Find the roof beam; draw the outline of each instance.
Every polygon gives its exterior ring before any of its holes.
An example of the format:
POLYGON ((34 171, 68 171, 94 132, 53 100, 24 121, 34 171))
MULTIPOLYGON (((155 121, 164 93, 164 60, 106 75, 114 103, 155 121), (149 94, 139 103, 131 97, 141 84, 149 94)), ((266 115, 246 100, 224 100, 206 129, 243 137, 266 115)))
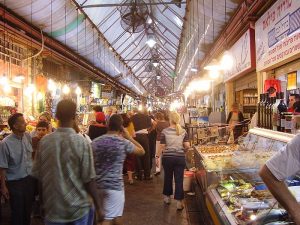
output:
MULTIPOLYGON (((131 6, 134 4, 130 3, 114 3, 112 4, 96 4, 81 6, 83 8, 88 8, 105 7, 114 7, 127 6, 131 6)), ((151 5, 170 5, 179 4, 178 2, 173 1, 171 2, 157 2, 141 3, 138 2, 134 5, 138 6, 151 5)), ((187 3, 185 2, 180 2, 180 4, 185 4, 187 3)))
MULTIPOLYGON (((153 58, 141 58, 139 59, 126 59, 123 61, 144 61, 147 60, 145 61, 150 60, 153 58)), ((176 60, 176 58, 166 58, 162 59, 156 59, 159 61, 174 60, 176 60)))
MULTIPOLYGON (((86 18, 92 26, 93 27, 95 28, 98 34, 104 41, 105 42, 109 43, 105 36, 104 35, 100 30, 94 23, 91 19, 83 9, 77 2, 76 0, 71 0, 76 6, 80 11, 86 18)), ((134 73, 132 72, 132 68, 127 64, 124 61, 124 60, 120 54, 115 51, 116 56, 119 60, 119 61, 123 63, 127 68, 134 78, 136 78, 134 73)), ((145 88, 141 82, 139 83, 145 90, 145 88)))
MULTIPOLYGON (((106 80, 113 86, 126 92, 131 93, 135 92, 122 84, 117 81, 112 77, 103 72, 101 69, 96 67, 90 63, 83 57, 79 55, 75 52, 54 39, 44 34, 44 41, 45 45, 44 50, 54 53, 55 57, 56 57, 82 69, 92 76, 96 79, 100 79, 101 78, 106 80)), ((10 10, 6 8, 3 4, 0 4, 0 14, 2 18, 0 25, 5 25, 7 31, 11 32, 20 39, 24 42, 30 41, 35 47, 40 48, 40 42, 42 38, 41 34, 38 28, 31 24, 27 22, 22 18, 18 16, 10 10)))

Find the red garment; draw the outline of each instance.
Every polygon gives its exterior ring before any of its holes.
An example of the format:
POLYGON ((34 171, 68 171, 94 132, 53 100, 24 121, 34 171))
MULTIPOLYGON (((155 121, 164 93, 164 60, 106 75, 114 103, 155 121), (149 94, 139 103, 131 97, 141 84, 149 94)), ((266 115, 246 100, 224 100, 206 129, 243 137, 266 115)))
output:
POLYGON ((264 91, 265 93, 268 92, 269 88, 273 87, 276 91, 277 92, 281 92, 281 81, 276 79, 268 79, 270 80, 265 80, 264 85, 264 91))
POLYGON ((97 112, 96 115, 96 122, 100 123, 104 123, 105 121, 105 114, 102 112, 97 112))
POLYGON ((133 171, 131 172, 135 171, 136 161, 136 157, 135 155, 131 153, 132 154, 129 154, 127 155, 125 160, 124 165, 126 171, 133 171))
POLYGON ((288 108, 288 112, 290 112, 294 113, 294 108, 292 107, 290 108, 288 108))

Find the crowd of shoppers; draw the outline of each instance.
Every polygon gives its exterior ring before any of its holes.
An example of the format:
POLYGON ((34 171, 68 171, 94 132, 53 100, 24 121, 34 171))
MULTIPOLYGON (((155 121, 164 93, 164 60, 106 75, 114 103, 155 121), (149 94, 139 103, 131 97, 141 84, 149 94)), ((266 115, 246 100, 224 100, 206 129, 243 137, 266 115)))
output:
POLYGON ((135 179, 148 181, 153 178, 151 173, 152 159, 155 155, 157 160, 154 174, 159 175, 161 171, 161 158, 165 173, 163 194, 165 195, 165 203, 169 204, 170 197, 173 193, 172 188, 173 174, 176 185, 174 198, 178 200, 177 208, 182 210, 183 188, 183 173, 185 166, 184 153, 188 146, 187 135, 185 131, 179 124, 180 117, 177 113, 171 112, 169 121, 167 112, 160 112, 150 115, 145 111, 136 110, 126 113, 118 114, 110 108, 105 115, 100 106, 93 107, 95 120, 90 122, 87 134, 81 132, 76 112, 76 104, 70 100, 63 100, 58 103, 55 116, 57 123, 57 130, 50 125, 53 119, 49 113, 45 112, 40 115, 35 130, 29 134, 26 130, 26 123, 23 114, 15 113, 9 118, 8 123, 12 133, 1 142, 0 155, 0 179, 1 195, 11 202, 11 225, 30 225, 33 204, 43 209, 38 212, 39 216, 43 218, 46 225, 86 225, 99 223, 104 225, 115 224, 122 224, 122 216, 125 202, 123 172, 127 172, 129 184, 133 184, 135 179))

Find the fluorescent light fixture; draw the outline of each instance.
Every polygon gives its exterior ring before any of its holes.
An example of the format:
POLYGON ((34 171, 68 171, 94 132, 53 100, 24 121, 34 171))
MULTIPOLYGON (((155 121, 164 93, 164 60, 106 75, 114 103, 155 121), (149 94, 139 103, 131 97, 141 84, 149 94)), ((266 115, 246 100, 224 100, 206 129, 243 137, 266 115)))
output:
POLYGON ((199 70, 195 67, 192 67, 191 70, 193 72, 197 72, 199 70))
POLYGON ((216 59, 213 59, 208 65, 203 68, 206 70, 220 70, 221 69, 219 64, 216 59))
POLYGON ((110 46, 109 49, 111 51, 114 49, 110 46))

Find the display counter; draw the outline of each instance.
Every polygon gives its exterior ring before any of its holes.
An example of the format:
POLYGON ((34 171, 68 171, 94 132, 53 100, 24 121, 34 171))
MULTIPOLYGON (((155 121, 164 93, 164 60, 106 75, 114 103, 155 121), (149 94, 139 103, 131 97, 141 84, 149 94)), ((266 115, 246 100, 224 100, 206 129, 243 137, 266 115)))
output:
MULTIPOLYGON (((280 208, 278 204, 259 177, 258 172, 262 165, 278 151, 284 147, 295 135, 256 128, 250 130, 248 134, 240 140, 239 145, 202 145, 194 146, 194 159, 196 170, 196 182, 205 198, 206 205, 215 224, 237 225, 252 224, 267 224, 274 221, 287 221, 287 212, 280 208)), ((289 182, 294 186, 300 185, 299 179, 294 178, 289 182)), ((299 194, 299 187, 293 187, 293 193, 299 194)))

